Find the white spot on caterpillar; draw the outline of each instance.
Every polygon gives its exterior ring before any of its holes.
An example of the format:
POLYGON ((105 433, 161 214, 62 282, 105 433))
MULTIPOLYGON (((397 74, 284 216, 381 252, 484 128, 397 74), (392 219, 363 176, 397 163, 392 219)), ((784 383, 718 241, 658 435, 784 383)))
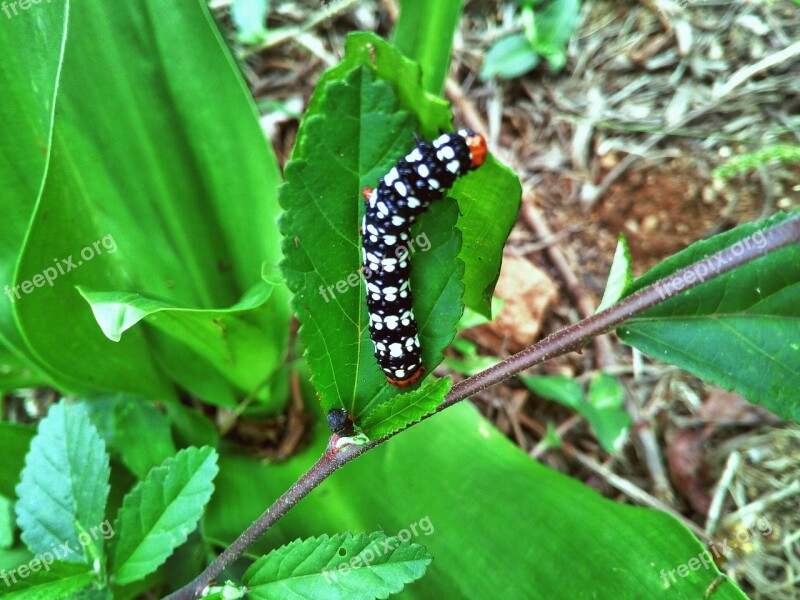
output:
POLYGON ((376 285, 373 283, 367 283, 367 288, 370 292, 379 293, 380 293, 380 288, 376 285))
POLYGON ((449 172, 453 173, 457 173, 460 167, 460 164, 458 160, 452 160, 447 164, 446 168, 449 172))
MULTIPOLYGON (((402 380, 405 376, 405 371, 402 369, 400 369, 395 372, 395 379, 400 380, 402 380)), ((385 369, 383 370, 387 372, 387 374, 391 374, 389 369, 385 369)))
POLYGON ((397 227, 402 226, 405 221, 406 220, 402 217, 397 215, 394 215, 391 220, 392 224, 393 225, 397 227))
POLYGON ((371 296, 373 300, 380 300, 380 296, 379 293, 372 293, 371 296))
POLYGON ((387 316, 385 319, 385 323, 388 329, 393 330, 397 328, 398 326, 398 317, 396 316, 387 316))
POLYGON ((370 208, 374 208, 377 200, 377 190, 373 190, 373 191, 370 195, 368 202, 370 208))
POLYGON ((376 256, 371 252, 367 252, 366 256, 366 260, 367 260, 371 263, 375 263, 379 260, 377 256, 376 256))
POLYGON ((409 197, 407 203, 408 207, 412 209, 416 208, 420 206, 420 202, 417 198, 413 197, 409 197))
POLYGON ((449 142, 450 138, 449 134, 444 134, 432 142, 432 145, 437 149, 449 142))
POLYGON ((428 167, 424 164, 420 164, 417 170, 418 175, 423 178, 427 177, 430 173, 430 171, 428 167))
POLYGON ((427 182, 430 189, 435 190, 439 189, 440 187, 439 181, 433 178, 429 178, 427 182))
POLYGON ((392 343, 389 347, 390 356, 395 357, 401 357, 403 353, 401 343, 392 343))
POLYGON ((454 158, 455 154, 453 148, 448 145, 441 148, 437 153, 437 157, 440 161, 444 162, 445 160, 449 160, 454 158))
POLYGON ((388 235, 388 234, 383 236, 383 242, 388 245, 394 245, 397 241, 397 237, 393 235, 388 235))
POLYGON ((394 166, 389 172, 384 179, 385 185, 390 186, 395 181, 399 178, 399 174, 394 166))
POLYGON ((379 201, 377 205, 379 216, 383 217, 388 216, 389 212, 389 211, 387 207, 383 201, 379 201))
MULTIPOLYGON (((366 226, 366 230, 370 233, 374 235, 375 235, 379 234, 376 228, 373 224, 368 224, 370 225, 366 226)), ((364 221, 366 221, 366 217, 365 216, 364 221)))
POLYGON ((403 319, 402 318, 401 323, 403 326, 407 326, 410 324, 410 320, 408 319, 403 319))
POLYGON ((407 193, 407 189, 405 185, 402 181, 399 181, 394 184, 394 187, 397 192, 400 196, 405 197, 407 193))
POLYGON ((371 314, 370 316, 370 320, 375 323, 378 323, 382 322, 382 319, 380 315, 376 314, 371 314))
POLYGON ((376 343, 376 348, 380 351, 385 352, 386 348, 385 344, 380 342, 376 343))
POLYGON ((409 235, 405 232, 401 232, 400 235, 400 239, 404 241, 409 239, 409 235))
POLYGON ((415 148, 412 152, 405 156, 405 160, 408 162, 416 162, 422 160, 423 157, 419 149, 420 148, 415 148))
POLYGON ((373 235, 369 236, 371 242, 377 242, 378 239, 376 235, 373 235))

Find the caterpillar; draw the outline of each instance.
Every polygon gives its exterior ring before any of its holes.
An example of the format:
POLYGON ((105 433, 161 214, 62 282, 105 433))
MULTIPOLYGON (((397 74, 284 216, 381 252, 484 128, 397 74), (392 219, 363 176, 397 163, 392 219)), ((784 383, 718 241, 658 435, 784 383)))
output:
POLYGON ((400 388, 414 384, 423 372, 417 324, 413 314, 407 242, 410 236, 410 227, 434 200, 443 198, 447 189, 461 176, 483 164, 488 150, 485 139, 468 128, 456 132, 443 134, 432 142, 419 141, 414 149, 399 161, 381 180, 377 188, 363 190, 366 208, 361 227, 362 245, 362 270, 365 281, 370 333, 375 349, 375 356, 389 383, 400 388))

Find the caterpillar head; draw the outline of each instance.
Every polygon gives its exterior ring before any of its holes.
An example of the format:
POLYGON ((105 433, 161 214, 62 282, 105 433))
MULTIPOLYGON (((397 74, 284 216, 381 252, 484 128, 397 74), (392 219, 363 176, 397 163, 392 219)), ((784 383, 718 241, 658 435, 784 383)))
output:
POLYGON ((488 152, 486 140, 481 134, 476 133, 470 129, 462 129, 457 132, 465 141, 470 151, 471 158, 470 169, 474 169, 480 166, 484 163, 486 156, 488 152))

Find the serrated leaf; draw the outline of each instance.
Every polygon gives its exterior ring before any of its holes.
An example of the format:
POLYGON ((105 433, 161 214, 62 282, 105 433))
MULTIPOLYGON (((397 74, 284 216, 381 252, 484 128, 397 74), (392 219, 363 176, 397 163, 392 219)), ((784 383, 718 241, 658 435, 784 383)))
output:
POLYGON ((493 44, 486 54, 480 72, 481 79, 486 80, 496 76, 505 79, 515 78, 526 73, 536 67, 540 61, 540 56, 534 49, 524 33, 520 32, 501 38, 493 44))
POLYGON ((407 393, 395 396, 390 400, 378 406, 367 415, 360 424, 364 434, 371 439, 377 439, 396 431, 432 412, 443 401, 451 386, 452 382, 450 376, 433 381, 427 380, 417 389, 407 393))
POLYGON ((596 312, 604 310, 620 300, 625 290, 631 283, 633 279, 630 250, 624 234, 620 233, 617 244, 608 279, 602 300, 596 312))
POLYGON ((387 597, 402 590, 405 585, 421 577, 432 560, 425 547, 415 543, 402 542, 381 532, 368 534, 342 534, 297 540, 258 559, 245 573, 242 580, 248 587, 248 597, 254 600, 300 600, 310 598, 325 598, 331 600, 368 600, 387 597))
POLYGON ((217 473, 217 454, 211 447, 183 449, 154 469, 126 495, 116 521, 111 574, 115 583, 121 585, 141 579, 159 567, 168 557, 176 547, 183 543, 196 526, 214 489, 212 482, 217 473))
MULTIPOLYGON (((93 571, 84 564, 69 563, 56 561, 48 564, 46 569, 40 560, 36 571, 29 571, 27 577, 23 578, 18 572, 14 574, 16 580, 2 597, 8 600, 60 600, 64 598, 74 599, 78 597, 77 593, 91 582, 94 576, 93 571)), ((10 581, 11 574, 6 574, 10 581)))
MULTIPOLYGON (((617 328, 617 333, 624 342, 659 360, 675 365, 707 381, 737 392, 783 417, 800 420, 797 391, 800 387, 800 275, 800 245, 796 244, 771 253, 710 281, 705 280, 710 271, 693 272, 684 279, 673 277, 668 281, 672 289, 679 290, 692 281, 704 281, 701 285, 679 294, 636 316, 617 328)), ((636 280, 625 292, 626 296, 726 247, 739 244, 739 254, 747 247, 764 247, 765 241, 762 230, 792 217, 781 213, 762 223, 749 223, 695 244, 661 263, 636 280)), ((794 211, 793 218, 800 218, 800 212, 794 211)))
POLYGON ((21 538, 34 554, 50 553, 53 548, 63 548, 61 558, 70 562, 89 562, 81 550, 83 545, 79 539, 80 529, 88 530, 104 522, 105 507, 109 489, 109 458, 103 442, 84 409, 61 402, 51 407, 46 417, 40 422, 26 458, 21 480, 15 491, 19 499, 16 505, 17 522, 22 532, 21 538))

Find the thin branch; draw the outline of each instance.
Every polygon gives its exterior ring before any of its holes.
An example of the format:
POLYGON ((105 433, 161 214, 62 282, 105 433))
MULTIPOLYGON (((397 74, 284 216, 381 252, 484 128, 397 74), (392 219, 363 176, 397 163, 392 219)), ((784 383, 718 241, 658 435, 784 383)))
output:
POLYGON ((405 430, 457 403, 530 367, 560 355, 582 348, 596 336, 607 332, 636 315, 674 296, 770 253, 800 241, 800 217, 793 217, 760 232, 765 243, 760 248, 749 244, 737 255, 732 249, 735 244, 689 266, 622 300, 608 309, 557 332, 498 364, 455 385, 438 408, 418 421, 388 435, 361 446, 347 445, 340 449, 335 446, 338 436, 332 435, 326 450, 318 461, 193 581, 169 596, 166 600, 190 600, 200 597, 204 591, 218 576, 306 495, 340 467, 405 430), (701 271, 706 274, 701 278, 697 276, 701 271))

